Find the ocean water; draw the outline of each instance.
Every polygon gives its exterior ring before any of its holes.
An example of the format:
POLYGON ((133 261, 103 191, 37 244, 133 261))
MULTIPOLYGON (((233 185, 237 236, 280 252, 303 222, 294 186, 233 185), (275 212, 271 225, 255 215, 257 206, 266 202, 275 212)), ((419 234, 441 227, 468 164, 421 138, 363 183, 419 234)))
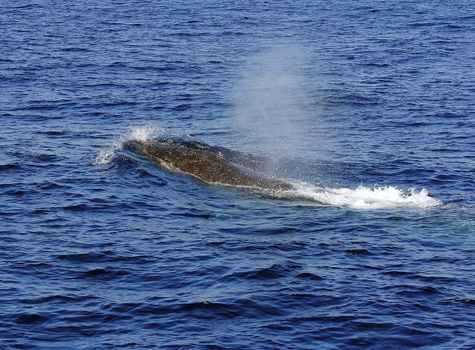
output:
POLYGON ((372 349, 475 349, 475 4, 470 1, 222 1, 0 1, 0 349, 372 349), (158 138, 201 143, 264 157, 266 164, 255 171, 293 184, 293 190, 271 196, 221 184, 209 184, 181 172, 171 171, 122 147, 127 140, 148 140, 158 138))

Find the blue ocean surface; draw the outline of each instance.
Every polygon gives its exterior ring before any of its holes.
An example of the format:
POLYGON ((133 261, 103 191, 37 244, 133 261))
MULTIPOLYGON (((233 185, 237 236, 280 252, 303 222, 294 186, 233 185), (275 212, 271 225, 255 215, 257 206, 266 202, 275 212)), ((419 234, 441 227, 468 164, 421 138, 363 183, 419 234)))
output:
MULTIPOLYGON (((0 1, 0 349, 475 349, 475 5, 474 1, 335 1, 109 1, 0 1), (129 142, 158 140, 220 148, 265 160, 254 171, 259 177, 290 183, 292 188, 271 193, 197 179, 194 173, 161 163, 123 147, 129 142)), ((201 158, 196 166, 215 169, 201 158)))

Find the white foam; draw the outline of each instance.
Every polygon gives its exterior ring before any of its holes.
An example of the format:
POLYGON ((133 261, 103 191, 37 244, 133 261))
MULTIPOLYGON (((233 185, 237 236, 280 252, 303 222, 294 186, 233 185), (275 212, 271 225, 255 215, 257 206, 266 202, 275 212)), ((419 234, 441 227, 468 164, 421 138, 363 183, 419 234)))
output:
POLYGON ((424 209, 442 205, 442 202, 430 196, 427 190, 423 189, 418 192, 414 189, 402 190, 396 187, 391 186, 368 188, 370 187, 360 186, 354 189, 348 188, 340 188, 318 187, 312 184, 295 182, 297 183, 293 183, 295 190, 287 190, 282 193, 283 197, 289 197, 307 199, 315 201, 323 204, 341 207, 349 207, 355 209, 380 209, 403 208, 419 208, 424 209))
POLYGON ((135 127, 129 127, 129 131, 124 135, 121 136, 114 140, 111 145, 107 147, 102 149, 97 155, 93 163, 96 165, 102 166, 111 164, 115 157, 118 150, 122 149, 123 143, 130 140, 134 140, 145 141, 149 139, 157 133, 163 132, 163 129, 150 125, 145 126, 135 127))

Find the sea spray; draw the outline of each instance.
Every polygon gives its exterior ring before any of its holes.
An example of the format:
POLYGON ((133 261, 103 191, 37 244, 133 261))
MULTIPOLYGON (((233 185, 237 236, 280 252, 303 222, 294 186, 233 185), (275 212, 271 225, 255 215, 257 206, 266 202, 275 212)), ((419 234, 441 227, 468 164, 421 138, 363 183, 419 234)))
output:
POLYGON ((102 149, 97 155, 94 160, 94 165, 104 166, 112 163, 116 156, 118 150, 122 149, 123 143, 129 140, 134 140, 145 141, 154 136, 164 133, 164 129, 148 124, 150 125, 130 127, 127 133, 117 138, 112 141, 111 145, 102 149))

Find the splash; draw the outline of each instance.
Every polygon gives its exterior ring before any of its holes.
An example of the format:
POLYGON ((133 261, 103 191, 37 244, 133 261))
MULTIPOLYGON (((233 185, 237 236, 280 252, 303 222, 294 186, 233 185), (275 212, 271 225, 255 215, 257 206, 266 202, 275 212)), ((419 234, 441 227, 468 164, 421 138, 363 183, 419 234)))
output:
POLYGON ((300 182, 292 182, 295 189, 283 192, 278 195, 284 198, 292 198, 310 200, 315 201, 322 204, 355 209, 371 210, 378 209, 413 208, 414 209, 426 209, 442 205, 441 201, 430 196, 427 190, 423 189, 418 192, 414 189, 404 190, 391 186, 379 187, 369 188, 371 187, 360 186, 355 189, 347 188, 341 188, 319 187, 311 184, 300 182))
POLYGON ((93 163, 94 165, 103 166, 110 165, 116 157, 118 151, 122 149, 123 145, 126 141, 133 140, 145 141, 157 135, 158 134, 163 133, 163 129, 150 125, 145 126, 135 127, 129 127, 129 131, 124 135, 121 136, 114 140, 111 145, 103 149, 99 152, 95 158, 93 163))
POLYGON ((159 132, 163 132, 163 129, 152 126, 147 126, 143 127, 136 127, 132 128, 129 134, 126 138, 126 140, 134 140, 145 141, 151 138, 155 133, 159 132))

